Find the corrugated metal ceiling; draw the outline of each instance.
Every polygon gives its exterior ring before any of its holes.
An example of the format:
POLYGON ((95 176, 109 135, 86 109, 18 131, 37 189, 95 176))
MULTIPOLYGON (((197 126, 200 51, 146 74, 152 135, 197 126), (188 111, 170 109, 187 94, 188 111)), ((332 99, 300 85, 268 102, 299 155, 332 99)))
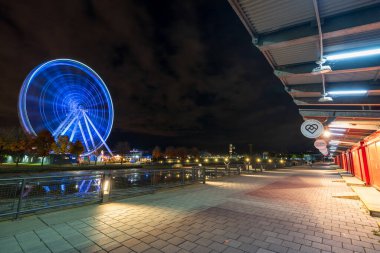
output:
MULTIPOLYGON (((309 42, 270 50, 267 51, 271 56, 274 62, 272 62, 274 66, 277 66, 293 64, 305 62, 317 61, 319 57, 318 41, 309 42)), ((357 48, 366 47, 376 47, 380 46, 380 31, 374 31, 366 32, 345 36, 338 37, 331 39, 324 39, 324 50, 325 54, 357 48)))
POLYGON ((276 49, 270 50, 269 52, 271 55, 275 66, 285 65, 298 63, 303 62, 315 61, 318 59, 319 55, 317 45, 317 43, 316 43, 310 42, 312 43, 307 43, 276 49))
MULTIPOLYGON (((266 33, 299 24, 316 20, 312 0, 237 0, 237 1, 250 23, 250 25, 257 34, 266 33)), ((359 7, 364 7, 373 4, 380 3, 380 0, 318 0, 321 18, 345 12, 348 12, 359 7)))

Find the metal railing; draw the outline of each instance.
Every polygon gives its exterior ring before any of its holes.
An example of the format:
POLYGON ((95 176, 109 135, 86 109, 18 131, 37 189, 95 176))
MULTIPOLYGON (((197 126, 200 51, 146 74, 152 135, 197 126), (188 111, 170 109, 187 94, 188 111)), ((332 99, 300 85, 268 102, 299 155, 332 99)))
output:
POLYGON ((160 189, 187 185, 197 183, 204 183, 208 180, 220 178, 221 177, 240 174, 240 168, 210 167, 194 167, 190 168, 170 169, 161 170, 159 169, 152 170, 134 169, 107 171, 98 171, 86 174, 76 173, 54 176, 27 177, 0 179, 0 217, 13 217, 17 219, 22 214, 32 213, 44 210, 77 205, 83 205, 93 203, 101 203, 120 198, 142 194, 148 194, 160 189))

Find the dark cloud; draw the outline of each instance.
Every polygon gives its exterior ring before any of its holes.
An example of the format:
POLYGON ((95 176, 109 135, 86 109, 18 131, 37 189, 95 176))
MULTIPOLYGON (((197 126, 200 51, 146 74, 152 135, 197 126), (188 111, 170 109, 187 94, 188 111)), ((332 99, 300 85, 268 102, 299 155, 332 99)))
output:
POLYGON ((156 145, 193 145, 215 150, 222 150, 231 142, 245 147, 249 143, 260 149, 291 150, 303 150, 308 143, 299 133, 300 118, 296 107, 283 89, 282 85, 274 76, 270 67, 263 56, 250 42, 250 37, 227 1, 127 1, 123 0, 105 1, 77 0, 55 1, 42 0, 30 1, 10 1, 0 0, 0 31, 2 38, 0 42, 0 119, 4 126, 18 124, 16 103, 19 89, 26 75, 37 65, 44 61, 60 57, 73 58, 88 64, 102 76, 109 88, 115 104, 115 122, 110 141, 115 142, 120 139, 129 140, 134 146, 149 147, 156 145))

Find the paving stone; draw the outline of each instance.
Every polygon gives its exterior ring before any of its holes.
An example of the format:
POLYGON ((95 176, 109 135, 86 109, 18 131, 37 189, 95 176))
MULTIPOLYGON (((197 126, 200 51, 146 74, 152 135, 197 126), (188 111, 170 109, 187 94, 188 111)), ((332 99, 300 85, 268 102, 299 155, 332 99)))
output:
POLYGON ((252 245, 247 243, 243 243, 243 244, 239 246, 239 249, 243 250, 245 252, 252 253, 256 253, 258 251, 259 247, 255 246, 252 245))
POLYGON ((160 239, 157 240, 149 244, 151 245, 151 246, 158 249, 161 249, 167 246, 168 246, 169 243, 160 239))
POLYGON ((322 250, 327 251, 331 251, 332 247, 329 245, 324 244, 315 242, 313 242, 312 245, 312 247, 322 250))
POLYGON ((196 246, 193 250, 192 248, 191 252, 198 253, 208 253, 212 251, 213 250, 209 248, 201 245, 196 246))
POLYGON ((241 250, 236 248, 231 247, 227 247, 223 252, 224 253, 243 253, 245 252, 241 250))
POLYGON ((301 248, 301 244, 300 244, 293 242, 287 241, 283 241, 282 243, 282 247, 283 246, 290 248, 294 250, 299 250, 301 248))
POLYGON ((150 248, 151 247, 147 244, 142 242, 138 244, 131 247, 130 248, 135 252, 139 252, 137 253, 143 252, 150 248))
POLYGON ((14 237, 6 237, 8 238, 4 238, 0 239, 0 252, 7 253, 21 253, 22 251, 21 247, 20 247, 18 242, 17 241, 14 237))
POLYGON ((319 249, 313 248, 308 246, 302 245, 300 251, 300 252, 309 253, 319 253, 322 251, 319 249))
POLYGON ((190 251, 191 250, 197 246, 198 245, 189 241, 186 241, 179 245, 180 248, 190 251))
POLYGON ((273 251, 261 248, 256 252, 259 253, 276 253, 273 251))
POLYGON ((96 252, 100 250, 102 250, 100 249, 102 248, 97 245, 94 244, 90 246, 82 249, 79 251, 82 253, 91 253, 96 252))
POLYGON ((174 245, 168 244, 170 245, 168 245, 161 249, 161 251, 165 252, 166 253, 175 253, 180 251, 182 249, 174 245))

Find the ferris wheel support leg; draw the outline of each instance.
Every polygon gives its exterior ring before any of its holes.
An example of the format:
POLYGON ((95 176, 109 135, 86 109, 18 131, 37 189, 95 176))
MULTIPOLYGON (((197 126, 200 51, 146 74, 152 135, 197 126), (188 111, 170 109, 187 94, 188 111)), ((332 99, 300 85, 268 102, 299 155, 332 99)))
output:
POLYGON ((99 138, 102 142, 108 151, 111 155, 112 157, 113 155, 113 153, 112 152, 100 134, 94 125, 91 120, 84 111, 83 113, 84 117, 85 117, 92 127, 98 136, 99 138))
POLYGON ((63 120, 56 130, 52 132, 53 137, 56 137, 61 130, 66 124, 70 119, 74 112, 73 111, 64 119, 66 120, 63 120))
MULTIPOLYGON (((90 138, 92 144, 94 149, 96 148, 94 140, 92 135, 91 132, 88 122, 87 118, 85 116, 83 116, 87 130, 89 134, 90 138)), ((83 114, 84 115, 84 112, 82 112, 83 114)))
POLYGON ((83 140, 84 140, 87 151, 90 151, 87 141, 87 140, 84 133, 82 126, 79 119, 78 118, 78 123, 80 130, 80 131, 82 135, 83 140))
POLYGON ((62 132, 62 133, 58 135, 64 135, 72 125, 75 121, 77 118, 78 117, 74 117, 62 132))
POLYGON ((77 117, 77 121, 71 134, 69 141, 72 142, 72 141, 74 137, 78 127, 79 117, 77 117))

